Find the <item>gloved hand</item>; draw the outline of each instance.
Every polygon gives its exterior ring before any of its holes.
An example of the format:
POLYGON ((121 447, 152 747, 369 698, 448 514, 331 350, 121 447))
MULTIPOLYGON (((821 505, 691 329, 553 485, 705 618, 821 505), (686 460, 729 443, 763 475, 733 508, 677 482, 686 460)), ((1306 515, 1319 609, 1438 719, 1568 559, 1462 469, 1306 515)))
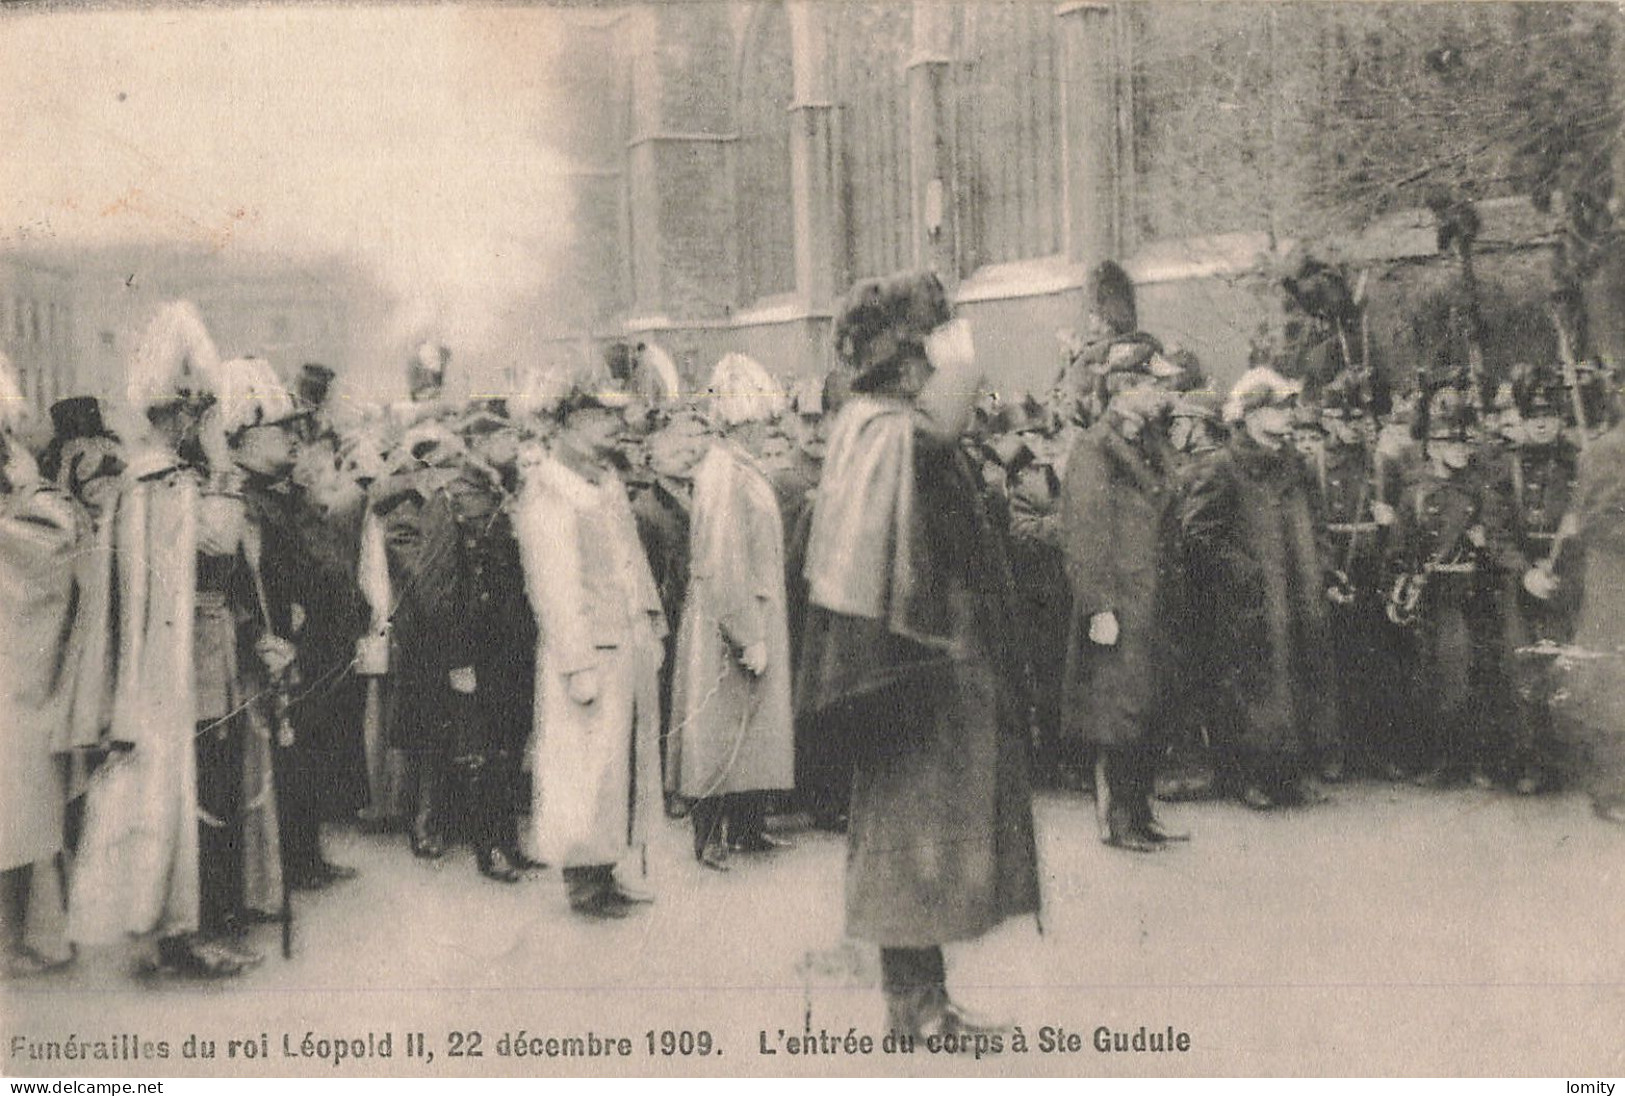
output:
POLYGON ((1561 581, 1546 567, 1538 565, 1528 569, 1522 579, 1523 588, 1532 596, 1542 601, 1549 600, 1559 587, 1561 581))
POLYGON ((463 695, 473 694, 477 688, 477 678, 475 668, 471 666, 465 666, 452 669, 448 676, 450 688, 454 691, 463 695))
POLYGON ((285 674, 294 661, 297 652, 295 647, 290 641, 278 636, 269 634, 261 636, 256 642, 255 651, 263 665, 272 678, 279 678, 285 674))
POLYGON ((767 669, 768 657, 766 643, 754 643, 744 648, 739 657, 740 662, 746 670, 754 676, 760 676, 767 669))
POLYGON ((1117 643, 1120 633, 1119 622, 1114 612, 1110 610, 1094 614, 1090 617, 1088 636, 1091 642, 1097 645, 1110 647, 1117 643))

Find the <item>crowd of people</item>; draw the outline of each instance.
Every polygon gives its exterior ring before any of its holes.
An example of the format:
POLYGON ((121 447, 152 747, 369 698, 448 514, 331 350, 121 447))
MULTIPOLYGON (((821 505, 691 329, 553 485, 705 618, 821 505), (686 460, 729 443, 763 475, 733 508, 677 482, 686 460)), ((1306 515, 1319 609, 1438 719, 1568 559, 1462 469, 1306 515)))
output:
POLYGON ((838 368, 792 393, 750 357, 728 353, 694 392, 658 346, 615 343, 592 372, 537 371, 509 399, 448 399, 449 349, 426 343, 408 364, 409 401, 375 408, 337 397, 335 371, 310 363, 286 380, 258 357, 223 360, 193 305, 166 304, 140 340, 117 398, 61 400, 39 450, 9 369, 0 378, 0 627, 6 628, 0 807, 8 973, 39 974, 70 962, 75 949, 134 936, 151 943, 147 969, 222 978, 255 966, 254 924, 291 925, 290 891, 327 889, 357 872, 326 857, 321 827, 342 818, 402 837, 426 861, 466 843, 483 877, 507 885, 554 866, 577 916, 618 920, 653 900, 645 848, 660 818, 687 817, 697 864, 718 872, 786 843, 769 819, 794 810, 848 834, 847 931, 880 947, 890 1023, 909 1032, 977 1027, 948 997, 942 948, 1040 906, 1031 784, 1093 791, 1103 843, 1146 854, 1187 838, 1157 819, 1156 800, 1231 795, 1257 811, 1323 801, 1348 776, 1544 791, 1581 781, 1603 819, 1625 822, 1625 683, 1615 573, 1625 566, 1625 449, 1608 372, 1598 362, 1516 365, 1501 386, 1435 369, 1405 398, 1391 393, 1343 273, 1309 260, 1284 284, 1297 320, 1221 398, 1194 356, 1139 330, 1133 282, 1109 261, 1091 273, 1088 324, 1050 394, 994 395, 978 369, 973 336, 932 273, 906 273, 854 286, 833 328, 838 368))

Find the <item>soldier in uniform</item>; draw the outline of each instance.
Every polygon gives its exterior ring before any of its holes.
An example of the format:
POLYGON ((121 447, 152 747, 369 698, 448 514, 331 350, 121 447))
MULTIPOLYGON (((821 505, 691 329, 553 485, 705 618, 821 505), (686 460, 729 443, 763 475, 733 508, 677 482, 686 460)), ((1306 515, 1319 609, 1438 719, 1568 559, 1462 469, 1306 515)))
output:
POLYGON ((1417 773, 1417 782, 1433 787, 1481 772, 1484 751, 1483 730, 1490 711, 1499 640, 1494 585, 1483 564, 1494 510, 1486 507, 1486 475, 1469 439, 1473 409, 1457 388, 1445 387, 1430 396, 1426 416, 1426 460, 1412 472, 1397 509, 1394 548, 1396 578, 1387 609, 1391 621, 1413 630, 1412 650, 1406 653, 1411 672, 1406 695, 1418 733, 1398 761, 1417 773))
POLYGON ((390 616, 392 690, 387 724, 391 743, 405 755, 413 802, 409 839, 415 856, 436 860, 445 854, 452 737, 455 710, 450 677, 457 653, 442 640, 467 607, 458 597, 454 529, 444 521, 431 528, 427 523, 430 501, 456 476, 464 447, 459 439, 441 424, 429 421, 407 431, 396 451, 392 470, 373 484, 368 494, 383 530, 394 609, 390 616))
POLYGON ((705 867, 727 871, 728 850, 767 851, 783 843, 765 830, 767 794, 794 787, 794 759, 783 531, 777 495, 760 457, 773 419, 786 408, 785 395, 757 361, 732 353, 719 362, 711 377, 711 415, 725 433, 711 444, 695 473, 690 580, 677 639, 672 728, 668 740, 667 788, 691 802, 695 856, 705 867))
POLYGON ((1169 755, 1155 784, 1157 798, 1168 802, 1211 797, 1217 786, 1213 754, 1215 727, 1213 715, 1221 709, 1217 667, 1223 639, 1217 626, 1212 590, 1191 581, 1193 561, 1176 519, 1187 493, 1203 479, 1203 466, 1223 450, 1227 435, 1222 416, 1223 399, 1209 389, 1178 393, 1169 412, 1170 488, 1176 499, 1165 547, 1171 560, 1164 578, 1164 603, 1173 645, 1168 714, 1169 755))
POLYGON ((1172 665, 1166 597, 1168 509, 1173 499, 1165 431, 1169 395, 1152 388, 1120 393, 1080 441, 1068 459, 1063 498, 1067 576, 1074 597, 1065 677, 1069 732, 1096 748, 1095 792, 1102 842, 1117 848, 1146 853, 1185 835, 1168 832, 1155 818, 1151 803, 1156 765, 1165 746, 1167 701, 1172 665))
POLYGON ((1512 444, 1502 458, 1490 499, 1503 514, 1488 527, 1501 535, 1488 547, 1501 575, 1501 618, 1504 629, 1503 656, 1512 693, 1503 707, 1505 737, 1488 763, 1521 794, 1534 794, 1549 784, 1556 769, 1550 711, 1554 679, 1552 659, 1527 649, 1537 644, 1562 645, 1572 640, 1579 584, 1561 555, 1567 530, 1563 523, 1571 508, 1580 452, 1565 430, 1571 393, 1551 371, 1524 368, 1514 379, 1513 391, 1521 421, 1512 444))
POLYGON ((1353 760, 1363 769, 1377 770, 1392 754, 1396 713, 1388 702, 1393 693, 1389 686, 1399 667, 1393 663, 1394 635, 1385 614, 1387 535, 1394 522, 1399 486, 1397 474, 1375 449, 1375 425, 1356 379, 1346 371, 1324 388, 1319 415, 1320 439, 1308 454, 1333 565, 1330 622, 1342 722, 1322 758, 1321 778, 1333 782, 1343 779, 1346 765, 1353 760))
MULTIPOLYGON (((261 573, 273 627, 294 641, 298 652, 292 669, 298 693, 288 698, 284 714, 293 739, 276 752, 283 862, 288 884, 295 889, 318 889, 355 876, 355 869, 327 860, 320 839, 321 822, 353 812, 364 800, 361 685, 351 669, 354 647, 367 622, 356 575, 364 495, 354 489, 341 495, 296 473, 307 450, 295 450, 292 441, 309 436, 312 449, 325 449, 330 442, 310 429, 314 407, 305 384, 298 403, 281 396, 274 407, 263 401, 259 413, 275 415, 241 426, 236 460, 247 476, 243 488, 251 516, 261 531, 261 573)), ((328 476, 337 475, 329 456, 323 469, 328 476)))
POLYGON ((195 977, 238 975, 260 957, 235 939, 234 920, 279 909, 281 886, 270 735, 274 721, 262 703, 292 659, 291 646, 269 628, 253 562, 259 529, 246 516, 227 433, 256 400, 238 397, 205 428, 205 410, 226 384, 240 394, 243 368, 224 368, 194 306, 178 301, 162 308, 135 350, 128 377, 127 467, 114 517, 118 612, 115 690, 105 742, 110 754, 91 788, 69 905, 71 938, 83 943, 108 942, 124 931, 155 939, 155 966, 195 977), (210 455, 207 487, 180 455, 189 452, 210 455))
MULTIPOLYGON (((69 745, 70 697, 75 691, 76 665, 69 630, 75 621, 75 558, 85 555, 82 538, 87 533, 67 496, 42 478, 20 436, 27 405, 9 360, 0 352, 0 927, 5 979, 63 968, 73 957, 63 937, 59 857, 64 844, 65 787, 62 757, 69 745), (50 914, 51 932, 41 935, 42 914, 50 914)), ((105 664, 88 667, 91 674, 105 678, 105 664)))
POLYGON ((1127 272, 1115 262, 1107 259, 1090 271, 1088 291, 1090 306, 1087 337, 1058 380, 1055 388, 1064 405, 1063 416, 1077 423, 1093 422, 1117 391, 1148 384, 1172 385, 1185 376, 1186 369, 1164 355, 1162 342, 1139 329, 1135 288, 1127 272))

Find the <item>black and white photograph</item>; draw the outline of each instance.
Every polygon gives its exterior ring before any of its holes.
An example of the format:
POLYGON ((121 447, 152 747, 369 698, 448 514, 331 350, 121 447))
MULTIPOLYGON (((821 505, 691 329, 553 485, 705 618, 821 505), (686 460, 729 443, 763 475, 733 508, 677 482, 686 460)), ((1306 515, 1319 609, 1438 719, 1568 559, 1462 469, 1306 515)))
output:
POLYGON ((46 0, 0 8, 0 1070, 10 1078, 987 1077, 1544 1077, 1610 1096, 1625 1032, 1625 8, 1613 0, 565 0, 503 3, 46 0))

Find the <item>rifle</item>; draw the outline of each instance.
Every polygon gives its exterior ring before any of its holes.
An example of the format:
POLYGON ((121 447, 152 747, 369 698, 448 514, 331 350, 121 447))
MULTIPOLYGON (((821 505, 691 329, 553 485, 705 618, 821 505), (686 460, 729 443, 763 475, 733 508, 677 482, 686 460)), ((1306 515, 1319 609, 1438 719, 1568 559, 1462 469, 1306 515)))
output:
POLYGON ((1588 447, 1588 425, 1579 381, 1578 370, 1567 328, 1559 308, 1554 304, 1548 307, 1558 338, 1559 356, 1563 371, 1565 383, 1569 389, 1579 435, 1579 446, 1582 452, 1588 447))

